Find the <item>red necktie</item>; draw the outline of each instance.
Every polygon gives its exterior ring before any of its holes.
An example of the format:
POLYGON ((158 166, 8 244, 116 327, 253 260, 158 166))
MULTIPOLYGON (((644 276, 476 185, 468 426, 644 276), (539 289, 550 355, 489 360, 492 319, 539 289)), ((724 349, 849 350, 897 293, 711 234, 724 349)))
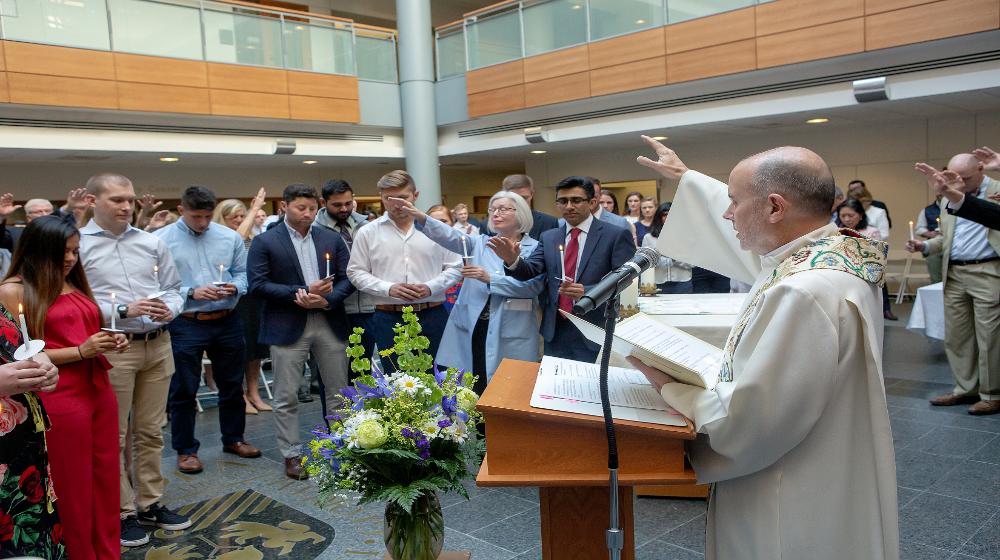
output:
MULTIPOLYGON (((579 228, 573 227, 570 232, 570 240, 565 248, 564 267, 566 277, 575 280, 579 248, 578 237, 581 232, 579 228)), ((574 301, 568 297, 560 295, 559 300, 559 308, 571 314, 574 301)))

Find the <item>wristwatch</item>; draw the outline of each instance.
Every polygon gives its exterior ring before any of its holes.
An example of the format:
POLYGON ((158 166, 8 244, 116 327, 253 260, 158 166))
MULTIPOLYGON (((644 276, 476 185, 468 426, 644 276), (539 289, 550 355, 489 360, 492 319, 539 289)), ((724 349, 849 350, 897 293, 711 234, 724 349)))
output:
POLYGON ((126 319, 128 311, 128 304, 119 304, 116 308, 118 314, 121 319, 126 319))
POLYGON ((191 299, 193 299, 194 291, 195 293, 195 288, 191 287, 187 290, 186 297, 186 298, 191 299))

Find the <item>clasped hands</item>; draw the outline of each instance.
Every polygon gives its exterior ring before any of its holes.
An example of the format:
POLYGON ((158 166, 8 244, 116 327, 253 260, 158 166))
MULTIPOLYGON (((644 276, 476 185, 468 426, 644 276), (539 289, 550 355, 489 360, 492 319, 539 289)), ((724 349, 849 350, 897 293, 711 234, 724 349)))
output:
POLYGON ((203 301, 216 301, 230 297, 237 294, 238 290, 234 284, 228 283, 220 285, 208 285, 199 287, 195 289, 192 295, 192 299, 203 301))
POLYGON ((432 296, 431 289, 425 284, 396 283, 390 286, 388 293, 390 297, 407 301, 414 301, 432 296))
POLYGON ((58 381, 58 368, 51 363, 44 354, 39 354, 36 358, 0 365, 0 396, 14 395, 31 391, 51 392, 55 389, 58 381))
POLYGON ((301 307, 307 309, 324 309, 330 306, 326 296, 332 292, 332 278, 328 278, 319 280, 308 285, 307 289, 299 288, 296 292, 294 302, 301 307))

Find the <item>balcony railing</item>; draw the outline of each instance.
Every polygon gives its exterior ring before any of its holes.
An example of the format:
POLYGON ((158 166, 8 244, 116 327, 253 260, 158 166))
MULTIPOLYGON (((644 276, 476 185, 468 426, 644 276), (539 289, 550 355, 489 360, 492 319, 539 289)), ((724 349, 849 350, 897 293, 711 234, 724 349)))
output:
POLYGON ((396 35, 393 30, 357 24, 350 20, 291 10, 272 9, 232 0, 0 0, 0 37, 7 40, 204 61, 269 67, 329 74, 351 75, 366 80, 397 82, 396 35))
POLYGON ((767 2, 773 0, 522 0, 498 4, 466 14, 463 20, 436 28, 437 72, 439 80, 479 68, 643 30, 703 17, 767 2))

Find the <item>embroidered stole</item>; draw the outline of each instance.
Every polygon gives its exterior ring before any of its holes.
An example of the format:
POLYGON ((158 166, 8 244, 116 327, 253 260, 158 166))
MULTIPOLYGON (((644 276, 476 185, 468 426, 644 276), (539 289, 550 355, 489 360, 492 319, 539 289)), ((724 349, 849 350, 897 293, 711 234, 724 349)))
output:
POLYGON ((842 228, 838 235, 822 238, 798 250, 779 264, 772 273, 770 278, 754 293, 750 302, 745 308, 728 336, 724 351, 724 357, 719 376, 719 382, 731 382, 733 378, 733 362, 735 350, 745 330, 767 290, 789 277, 800 272, 819 269, 838 270, 855 276, 865 281, 880 287, 884 284, 884 275, 888 252, 888 244, 865 237, 853 230, 842 228))

